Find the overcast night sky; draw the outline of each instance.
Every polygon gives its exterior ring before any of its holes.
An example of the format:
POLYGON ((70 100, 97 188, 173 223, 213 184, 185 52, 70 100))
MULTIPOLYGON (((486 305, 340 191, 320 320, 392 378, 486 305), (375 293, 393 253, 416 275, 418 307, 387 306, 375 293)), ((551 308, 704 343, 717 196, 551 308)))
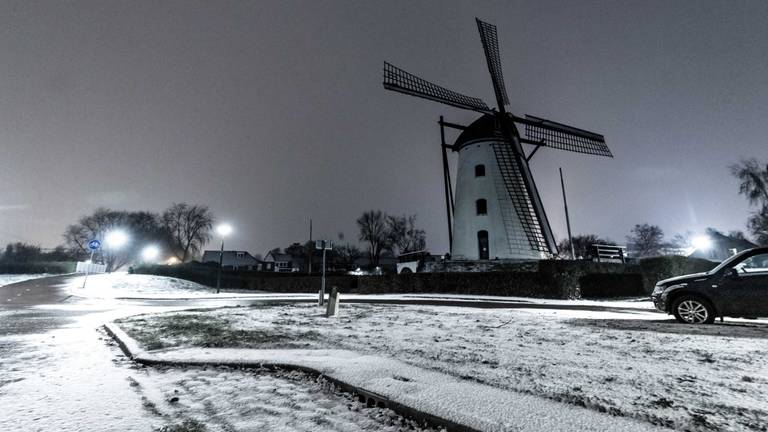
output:
POLYGON ((371 207, 398 214, 417 213, 433 253, 448 250, 437 120, 442 113, 449 122, 470 123, 477 114, 383 90, 381 83, 383 60, 449 88, 493 102, 493 92, 474 19, 475 15, 498 26, 505 79, 512 113, 536 115, 605 134, 614 160, 548 149, 539 150, 531 166, 556 236, 563 238, 565 230, 557 167, 565 170, 574 233, 596 233, 621 242, 634 223, 658 223, 668 235, 712 226, 722 230, 743 229, 750 210, 727 166, 749 156, 768 162, 768 2, 760 1, 609 1, 418 2, 326 1, 225 2, 159 1, 24 1, 2 1, 0 14, 0 242, 29 241, 49 248, 59 244, 65 226, 100 206, 119 209, 160 211, 174 201, 209 205, 220 220, 230 221, 237 229, 229 246, 259 253, 307 238, 308 218, 314 218, 315 236, 356 235, 355 218, 371 207))

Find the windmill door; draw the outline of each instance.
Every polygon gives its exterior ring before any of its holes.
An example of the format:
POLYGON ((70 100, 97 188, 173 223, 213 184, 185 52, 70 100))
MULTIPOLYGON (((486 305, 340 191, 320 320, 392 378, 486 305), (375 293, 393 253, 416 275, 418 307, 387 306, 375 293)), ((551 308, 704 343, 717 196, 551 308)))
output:
POLYGON ((489 251, 488 232, 484 230, 478 232, 478 240, 479 260, 489 260, 489 251))

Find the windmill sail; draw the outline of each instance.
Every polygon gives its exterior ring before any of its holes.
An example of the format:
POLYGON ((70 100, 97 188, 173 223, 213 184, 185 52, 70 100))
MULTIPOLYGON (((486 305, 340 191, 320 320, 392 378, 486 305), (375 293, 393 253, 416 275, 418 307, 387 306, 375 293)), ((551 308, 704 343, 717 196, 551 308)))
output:
POLYGON ((508 96, 506 92, 502 71, 499 50, 497 31, 495 26, 476 18, 478 28, 492 81, 498 105, 499 111, 502 111, 504 106, 509 104, 508 96))
MULTIPOLYGON (((505 111, 509 101, 504 82, 500 57, 497 29, 494 25, 475 19, 478 28, 498 107, 493 109, 480 99, 464 95, 434 84, 385 62, 383 84, 386 89, 438 102, 455 107, 476 111, 484 114, 467 127, 456 127, 462 131, 452 146, 446 146, 443 126, 457 126, 440 121, 442 150, 449 148, 458 154, 455 199, 451 197, 451 191, 446 180, 446 209, 448 223, 454 227, 448 231, 452 258, 458 260, 521 259, 535 259, 550 258, 557 253, 557 245, 528 162, 534 153, 526 156, 522 144, 535 144, 538 148, 549 147, 587 154, 613 157, 602 135, 533 116, 517 117, 505 111), (525 125, 525 139, 516 123, 525 125)), ((443 152, 444 180, 449 178, 447 159, 443 152)))
POLYGON ((545 146, 569 151, 600 156, 613 157, 612 153, 607 146, 603 135, 533 116, 527 114, 524 120, 515 116, 514 121, 525 125, 525 134, 528 139, 532 141, 542 142, 545 146))
POLYGON ((447 89, 427 81, 386 62, 384 64, 384 88, 390 90, 431 100, 459 108, 477 111, 483 113, 489 113, 492 111, 485 102, 480 99, 464 95, 447 89))
POLYGON ((527 250, 532 250, 547 254, 555 252, 548 241, 548 237, 544 230, 544 226, 535 209, 534 197, 529 191, 524 173, 528 168, 520 158, 516 156, 508 142, 497 142, 492 145, 493 151, 499 172, 495 182, 504 228, 507 238, 510 255, 518 254, 527 250))

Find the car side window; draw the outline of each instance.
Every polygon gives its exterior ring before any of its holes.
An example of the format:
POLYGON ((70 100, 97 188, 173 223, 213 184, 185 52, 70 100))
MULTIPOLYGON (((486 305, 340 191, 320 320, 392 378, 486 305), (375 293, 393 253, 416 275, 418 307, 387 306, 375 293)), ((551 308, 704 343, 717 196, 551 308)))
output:
POLYGON ((768 252, 763 254, 758 254, 746 259, 733 267, 741 274, 763 274, 768 275, 768 252))

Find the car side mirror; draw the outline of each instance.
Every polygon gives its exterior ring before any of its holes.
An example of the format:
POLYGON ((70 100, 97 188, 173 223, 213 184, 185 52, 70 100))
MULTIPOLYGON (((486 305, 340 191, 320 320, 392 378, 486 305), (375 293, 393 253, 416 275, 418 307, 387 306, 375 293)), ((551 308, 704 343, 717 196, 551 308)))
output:
POLYGON ((734 268, 730 268, 725 271, 724 276, 725 278, 732 279, 738 279, 739 277, 738 270, 734 268))

